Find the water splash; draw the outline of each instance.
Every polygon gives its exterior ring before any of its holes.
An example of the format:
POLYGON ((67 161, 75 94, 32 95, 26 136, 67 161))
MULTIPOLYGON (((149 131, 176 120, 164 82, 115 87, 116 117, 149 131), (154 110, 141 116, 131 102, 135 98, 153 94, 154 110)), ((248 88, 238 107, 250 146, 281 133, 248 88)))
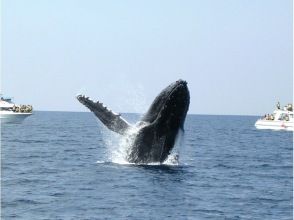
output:
MULTIPOLYGON (((120 136, 119 140, 115 146, 113 146, 107 145, 111 149, 109 153, 109 158, 108 158, 111 163, 114 163, 124 165, 142 165, 159 166, 164 165, 173 166, 177 166, 180 164, 179 161, 179 154, 178 150, 174 150, 163 163, 157 162, 148 163, 140 164, 130 163, 127 159, 136 136, 139 131, 142 127, 146 126, 146 124, 145 124, 141 122, 141 123, 136 126, 135 126, 128 131, 127 135, 123 136, 120 136)), ((177 139, 175 146, 176 149, 180 148, 181 143, 182 144, 183 135, 184 134, 180 133, 177 139)), ((111 144, 111 142, 108 142, 108 144, 111 144)))
POLYGON ((110 107, 114 110, 118 112, 122 112, 123 111, 141 113, 146 111, 148 106, 146 96, 146 89, 140 81, 135 81, 131 78, 127 77, 128 76, 122 73, 116 76, 116 80, 111 82, 106 85, 106 88, 103 94, 106 94, 105 97, 111 97, 112 102, 110 107), (112 94, 119 94, 115 96, 112 94))
POLYGON ((126 135, 122 136, 120 136, 116 146, 110 148, 112 149, 109 155, 109 159, 114 163, 123 164, 133 164, 128 162, 127 158, 132 147, 136 136, 141 128, 145 126, 145 124, 142 123, 138 124, 139 125, 133 127, 128 130, 126 135))
POLYGON ((175 144, 173 149, 172 152, 167 159, 167 160, 172 161, 177 161, 178 165, 179 163, 179 158, 182 153, 183 149, 185 145, 184 131, 183 130, 179 130, 179 131, 177 135, 175 144))
POLYGON ((167 159, 163 162, 164 165, 177 166, 179 165, 179 154, 177 153, 173 153, 169 155, 167 159))

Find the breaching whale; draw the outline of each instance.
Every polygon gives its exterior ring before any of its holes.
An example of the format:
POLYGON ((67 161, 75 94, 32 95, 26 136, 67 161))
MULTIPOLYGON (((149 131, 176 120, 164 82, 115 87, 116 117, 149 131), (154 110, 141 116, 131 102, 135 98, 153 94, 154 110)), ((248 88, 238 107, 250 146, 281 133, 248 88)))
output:
POLYGON ((167 87, 156 97, 146 114, 142 117, 140 121, 133 125, 129 123, 119 114, 115 113, 107 108, 99 101, 95 102, 88 97, 82 95, 78 95, 77 98, 80 102, 92 111, 107 128, 122 135, 128 135, 128 131, 134 127, 138 128, 128 154, 127 156, 127 160, 132 163, 139 163, 164 162, 170 153, 174 146, 178 132, 183 128, 190 101, 190 96, 186 81, 182 80, 178 80, 167 87))

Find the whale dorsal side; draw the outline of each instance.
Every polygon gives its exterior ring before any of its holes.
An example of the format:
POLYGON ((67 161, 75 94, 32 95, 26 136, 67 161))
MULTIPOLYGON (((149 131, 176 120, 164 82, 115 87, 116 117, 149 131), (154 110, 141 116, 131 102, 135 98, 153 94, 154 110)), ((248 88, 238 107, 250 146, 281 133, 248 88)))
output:
POLYGON ((120 116, 120 114, 114 113, 114 112, 110 110, 100 102, 99 101, 95 102, 87 97, 78 94, 77 99, 91 111, 95 114, 102 123, 111 130, 122 135, 124 135, 127 131, 129 129, 133 126, 120 116))

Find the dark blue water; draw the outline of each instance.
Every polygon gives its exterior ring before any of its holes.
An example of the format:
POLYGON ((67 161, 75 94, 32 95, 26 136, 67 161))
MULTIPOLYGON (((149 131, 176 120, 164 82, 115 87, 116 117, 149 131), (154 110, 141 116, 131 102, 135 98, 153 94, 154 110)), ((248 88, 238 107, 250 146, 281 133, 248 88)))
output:
MULTIPOLYGON (((6 124, 2 126, 2 219, 168 219, 292 219, 292 148, 293 132, 255 130, 254 125, 257 117, 234 116, 207 116, 189 115, 186 121, 184 134, 177 143, 176 150, 180 157, 179 165, 167 165, 148 166, 113 163, 111 158, 116 147, 119 147, 119 136, 112 133, 99 124, 91 113, 37 112, 20 124, 6 124)), ((137 115, 126 115, 132 121, 136 121, 137 115)))

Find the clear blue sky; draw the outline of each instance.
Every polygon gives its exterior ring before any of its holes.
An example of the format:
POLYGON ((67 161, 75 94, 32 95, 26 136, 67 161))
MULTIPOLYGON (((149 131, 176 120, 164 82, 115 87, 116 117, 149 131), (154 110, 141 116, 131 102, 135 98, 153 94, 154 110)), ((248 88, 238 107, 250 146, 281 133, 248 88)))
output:
POLYGON ((2 0, 1 10, 2 28, 2 51, 1 92, 15 98, 16 103, 30 103, 38 110, 87 111, 75 98, 76 93, 84 93, 103 102, 116 112, 144 112, 157 94, 170 83, 180 78, 187 80, 191 95, 190 113, 211 114, 234 114, 257 115, 271 112, 277 100, 284 104, 291 102, 293 97, 292 52, 293 45, 292 36, 292 0, 260 0, 256 1, 240 0, 198 0, 185 1, 157 0, 136 1, 60 0, 2 0))

